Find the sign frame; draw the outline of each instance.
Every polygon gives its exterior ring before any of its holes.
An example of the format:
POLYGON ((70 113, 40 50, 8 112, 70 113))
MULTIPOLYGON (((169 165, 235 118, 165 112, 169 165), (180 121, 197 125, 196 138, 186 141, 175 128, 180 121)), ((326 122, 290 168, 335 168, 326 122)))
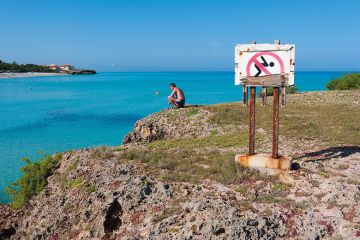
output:
POLYGON ((284 156, 280 156, 278 151, 279 139, 279 119, 280 97, 281 94, 281 105, 285 107, 286 97, 286 87, 294 85, 295 44, 288 44, 280 45, 280 40, 275 40, 273 44, 257 44, 254 42, 251 44, 239 44, 235 46, 235 85, 243 85, 243 105, 248 106, 248 99, 250 96, 249 121, 249 145, 248 154, 235 155, 235 160, 245 167, 265 167, 286 170, 290 170, 292 166, 291 157, 284 156), (262 86, 262 91, 261 95, 264 107, 266 102, 267 87, 273 87, 273 120, 272 143, 272 150, 271 155, 263 154, 257 154, 255 151, 255 114, 256 90, 257 86, 262 86))
POLYGON ((235 47, 235 85, 258 86, 267 86, 271 87, 280 86, 294 86, 295 44, 258 44, 254 43, 252 44, 237 44, 235 47), (266 63, 265 55, 268 60, 266 63), (254 70, 258 75, 254 74, 254 70), (263 63, 260 63, 261 59, 263 63))

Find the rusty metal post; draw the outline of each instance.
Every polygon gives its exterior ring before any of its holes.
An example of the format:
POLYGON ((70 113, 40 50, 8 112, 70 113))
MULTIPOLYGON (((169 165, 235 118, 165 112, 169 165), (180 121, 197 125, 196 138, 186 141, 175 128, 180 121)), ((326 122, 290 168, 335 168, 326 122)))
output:
POLYGON ((282 86, 281 91, 281 106, 284 107, 285 107, 286 103, 286 87, 284 86, 282 86))
POLYGON ((243 105, 246 106, 248 105, 248 87, 245 85, 243 85, 243 105))
POLYGON ((263 107, 265 107, 267 103, 267 95, 266 90, 267 90, 266 86, 263 86, 262 89, 262 94, 261 92, 262 99, 262 103, 263 107))
POLYGON ((272 157, 274 158, 278 158, 278 152, 279 134, 279 95, 280 87, 274 87, 273 98, 273 132, 272 151, 272 157))
POLYGON ((250 89, 250 105, 249 124, 249 155, 253 155, 255 152, 255 106, 256 92, 256 88, 255 86, 251 86, 250 89))

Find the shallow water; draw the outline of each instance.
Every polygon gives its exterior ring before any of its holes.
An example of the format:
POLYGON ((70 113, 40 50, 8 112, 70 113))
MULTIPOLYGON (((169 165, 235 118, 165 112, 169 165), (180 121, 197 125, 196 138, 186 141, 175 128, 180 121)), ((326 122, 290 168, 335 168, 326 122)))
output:
MULTIPOLYGON (((3 189, 10 183, 16 180, 21 174, 19 169, 23 164, 20 158, 27 157, 33 160, 39 159, 39 150, 43 150, 48 154, 64 150, 102 145, 119 145, 126 133, 132 129, 135 121, 153 112, 158 111, 167 107, 168 86, 170 82, 174 82, 185 91, 187 103, 195 104, 209 104, 234 101, 241 101, 241 86, 234 86, 233 81, 234 76, 233 72, 179 72, 123 73, 100 73, 96 75, 80 76, 63 76, 8 79, 0 79, 0 202, 8 202, 8 198, 3 189), (155 95, 155 90, 159 90, 159 95, 155 95)), ((326 84, 330 79, 340 76, 342 72, 297 72, 295 82, 300 91, 324 90, 326 84)))

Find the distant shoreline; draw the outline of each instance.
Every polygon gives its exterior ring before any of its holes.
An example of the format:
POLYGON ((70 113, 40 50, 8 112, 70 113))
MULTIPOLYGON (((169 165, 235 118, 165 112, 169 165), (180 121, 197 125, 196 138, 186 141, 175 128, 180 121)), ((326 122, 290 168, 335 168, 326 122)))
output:
POLYGON ((36 72, 27 72, 21 73, 7 72, 5 73, 0 73, 0 79, 13 78, 25 78, 32 77, 49 76, 57 76, 68 75, 70 74, 64 73, 54 73, 36 72))

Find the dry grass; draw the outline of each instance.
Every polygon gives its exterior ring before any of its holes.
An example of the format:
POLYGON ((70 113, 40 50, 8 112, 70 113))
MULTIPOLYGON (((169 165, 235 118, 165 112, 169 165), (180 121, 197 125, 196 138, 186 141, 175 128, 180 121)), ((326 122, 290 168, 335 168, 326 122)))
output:
POLYGON ((220 135, 217 133, 213 132, 208 136, 204 137, 192 138, 181 138, 177 139, 161 140, 152 142, 147 146, 154 148, 166 149, 175 148, 180 148, 189 150, 191 149, 206 148, 218 148, 239 147, 243 147, 247 146, 248 141, 247 137, 248 137, 246 130, 234 133, 228 133, 220 135))
MULTIPOLYGON (((360 145, 360 108, 359 104, 338 102, 325 104, 328 99, 322 99, 321 96, 311 99, 301 100, 301 94, 297 95, 295 100, 289 102, 285 108, 281 108, 280 113, 280 134, 284 136, 295 140, 300 139, 311 139, 318 140, 329 146, 344 144, 360 145)), ((248 116, 249 108, 242 107, 240 103, 233 103, 231 104, 224 104, 209 106, 205 108, 212 112, 211 122, 222 125, 231 125, 236 126, 240 125, 247 126, 248 122, 248 116)), ((269 98, 269 105, 265 108, 260 105, 259 100, 256 107, 256 128, 262 128, 271 134, 272 122, 272 109, 271 98, 269 98)), ((357 94, 355 91, 353 92, 346 92, 346 94, 357 94)))
POLYGON ((96 159, 101 159, 103 160, 112 158, 114 156, 111 148, 110 148, 106 146, 100 146, 91 150, 91 158, 96 159))
POLYGON ((266 180, 272 178, 265 175, 263 175, 258 171, 242 167, 234 161, 235 154, 231 152, 225 152, 225 153, 215 150, 204 150, 201 152, 195 152, 193 148, 189 150, 183 149, 178 149, 170 148, 166 150, 161 148, 153 148, 146 147, 142 149, 134 148, 129 148, 122 151, 120 157, 121 159, 136 160, 147 164, 147 168, 146 171, 155 175, 163 180, 169 181, 182 182, 199 183, 207 179, 211 179, 226 184, 238 183, 246 179, 249 180, 266 180))

